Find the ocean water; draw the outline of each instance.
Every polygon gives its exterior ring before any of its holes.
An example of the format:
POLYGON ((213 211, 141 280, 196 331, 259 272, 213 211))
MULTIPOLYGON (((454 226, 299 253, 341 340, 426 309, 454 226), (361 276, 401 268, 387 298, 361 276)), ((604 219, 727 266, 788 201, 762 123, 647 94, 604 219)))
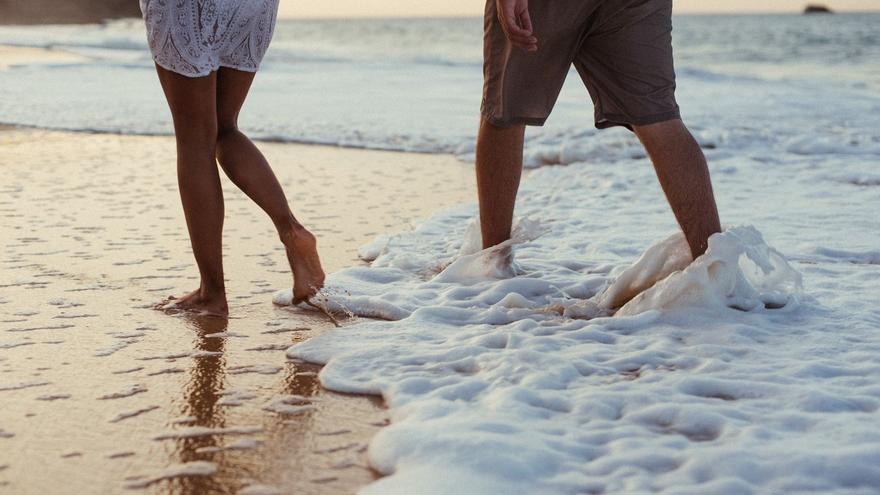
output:
MULTIPOLYGON (((382 394, 393 422, 373 439, 368 452, 373 466, 387 477, 362 489, 365 494, 802 493, 875 493, 880 483, 880 365, 880 240, 880 49, 877 14, 821 16, 679 16, 674 23, 682 114, 708 156, 725 232, 712 238, 706 255, 688 265, 681 240, 650 165, 636 139, 624 129, 594 130, 590 101, 576 77, 570 77, 547 127, 529 130, 525 157, 530 168, 519 195, 515 239, 500 249, 480 251, 473 203, 442 211, 406 233, 381 236, 360 251, 369 265, 346 269, 328 277, 328 306, 358 315, 343 327, 287 349, 289 359, 325 363, 320 383, 337 391, 382 394), (626 293, 639 295, 617 311, 614 302, 626 293)), ((481 88, 479 20, 282 21, 242 117, 251 135, 279 140, 472 156, 481 88)), ((169 133, 168 118, 137 21, 118 21, 105 26, 0 28, 0 43, 69 50, 85 57, 79 63, 18 65, 0 72, 0 122, 67 129, 140 133, 169 133)), ((275 293, 276 305, 290 303, 288 291, 275 293)))
MULTIPOLYGON (((457 19, 281 21, 242 117, 244 126, 253 136, 289 141, 409 151, 457 153, 466 157, 471 152, 478 119, 481 85, 482 21, 476 18, 457 19)), ((826 112, 808 109, 843 100, 845 105, 867 105, 865 114, 872 113, 880 87, 879 14, 832 16, 682 16, 675 18, 675 42, 680 97, 685 118, 699 131, 716 134, 730 129, 730 110, 719 105, 735 104, 737 126, 771 140, 765 127, 742 117, 745 113, 765 121, 790 113, 804 132, 835 128, 849 108, 826 112), (774 102, 761 101, 763 94, 774 94, 774 102)), ((0 122, 54 128, 132 133, 170 134, 170 120, 147 51, 143 23, 138 19, 83 26, 0 27, 0 43, 74 52, 84 58, 78 63, 19 65, 0 72, 0 122)), ((560 141, 590 132, 593 111, 587 94, 573 72, 546 127, 529 133, 534 162, 568 161, 570 152, 590 153, 594 144, 562 145, 560 141)), ((602 133, 613 143, 626 133, 602 133)), ((866 114, 865 128, 876 127, 866 114)))

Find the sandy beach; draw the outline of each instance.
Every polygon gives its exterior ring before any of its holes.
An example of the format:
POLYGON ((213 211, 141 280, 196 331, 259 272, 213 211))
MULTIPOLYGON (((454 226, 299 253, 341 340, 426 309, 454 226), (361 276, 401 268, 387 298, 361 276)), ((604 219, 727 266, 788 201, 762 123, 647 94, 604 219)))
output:
MULTIPOLYGON (((11 493, 118 493, 127 488, 145 493, 232 493, 261 484, 284 493, 351 493, 377 476, 365 462, 366 442, 388 421, 381 400, 322 391, 316 378, 319 367, 285 359, 283 350, 333 326, 320 315, 272 306, 271 293, 290 284, 287 264, 268 218, 227 180, 224 184, 226 201, 225 258, 231 314, 229 321, 166 315, 149 307, 166 296, 192 290, 198 283, 176 190, 173 140, 168 137, 139 137, 7 128, 0 130, 0 167, 5 177, 0 188, 0 237, 4 256, 0 268, 0 371, 0 488, 11 493)), ((404 230, 438 209, 473 199, 471 169, 451 157, 272 143, 261 143, 301 221, 315 230, 327 272, 359 264, 357 248, 379 234, 404 230)))

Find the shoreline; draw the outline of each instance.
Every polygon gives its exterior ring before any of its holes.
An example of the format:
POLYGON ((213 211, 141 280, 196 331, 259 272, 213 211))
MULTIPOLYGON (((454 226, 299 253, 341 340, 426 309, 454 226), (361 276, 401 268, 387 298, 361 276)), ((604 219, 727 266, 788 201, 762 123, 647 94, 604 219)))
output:
MULTIPOLYGON (((371 147, 320 142, 292 139, 264 137, 249 137, 253 142, 262 143, 324 148, 373 152, 439 156, 449 156, 455 159, 455 154, 446 151, 434 150, 407 150, 396 148, 371 147)), ((72 129, 49 127, 43 126, 0 122, 0 131, 14 130, 31 131, 44 131, 48 132, 93 135, 104 135, 155 138, 174 138, 174 133, 152 133, 148 132, 138 133, 130 133, 112 130, 72 129)))
MULTIPOLYGON (((173 138, 60 132, 6 127, 0 133, 4 153, 0 163, 8 177, 1 203, 4 281, 0 285, 0 392, 7 406, 0 414, 0 486, 32 492, 51 492, 62 486, 79 493, 105 493, 145 484, 144 493, 232 493, 251 485, 270 485, 286 493, 352 493, 377 478, 365 457, 367 443, 389 420, 380 398, 327 392, 317 381, 318 366, 286 359, 283 349, 333 328, 321 314, 273 306, 271 293, 290 284, 283 251, 263 213, 223 178, 227 217, 223 247, 231 315, 228 321, 169 316, 148 308, 166 295, 190 290, 197 280, 175 187, 173 138), (215 475, 175 477, 168 471, 193 462, 209 462, 215 475)), ((262 142, 260 147, 274 168, 298 217, 316 233, 327 273, 358 264, 357 249, 377 236, 403 230, 436 211, 472 199, 473 179, 468 167, 450 156, 398 153, 262 142)))

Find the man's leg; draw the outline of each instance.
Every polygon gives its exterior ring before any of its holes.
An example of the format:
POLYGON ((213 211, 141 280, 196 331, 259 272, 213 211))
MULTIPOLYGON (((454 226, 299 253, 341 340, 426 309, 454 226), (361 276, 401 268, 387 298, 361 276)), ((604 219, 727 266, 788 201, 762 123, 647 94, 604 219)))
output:
POLYGON ((515 201, 520 181, 522 169, 524 130, 523 125, 504 128, 493 125, 483 119, 480 126, 476 152, 476 171, 483 249, 488 248, 510 239, 515 201))
POLYGON ((721 231, 720 223, 707 164, 704 156, 698 144, 681 120, 676 119, 668 121, 644 126, 636 126, 634 130, 653 162, 658 179, 676 218, 686 237, 694 259, 703 254, 707 248, 709 236, 721 231))

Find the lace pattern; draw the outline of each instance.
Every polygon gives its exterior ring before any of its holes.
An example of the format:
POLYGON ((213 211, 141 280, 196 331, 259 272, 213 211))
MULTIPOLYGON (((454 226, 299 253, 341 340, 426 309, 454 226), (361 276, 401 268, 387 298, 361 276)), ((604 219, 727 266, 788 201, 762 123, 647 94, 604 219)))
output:
POLYGON ((244 71, 256 72, 271 40, 277 14, 278 0, 140 0, 140 5, 147 29, 147 35, 151 53, 156 63, 164 68, 189 77, 200 77, 208 75, 222 66, 244 71))

